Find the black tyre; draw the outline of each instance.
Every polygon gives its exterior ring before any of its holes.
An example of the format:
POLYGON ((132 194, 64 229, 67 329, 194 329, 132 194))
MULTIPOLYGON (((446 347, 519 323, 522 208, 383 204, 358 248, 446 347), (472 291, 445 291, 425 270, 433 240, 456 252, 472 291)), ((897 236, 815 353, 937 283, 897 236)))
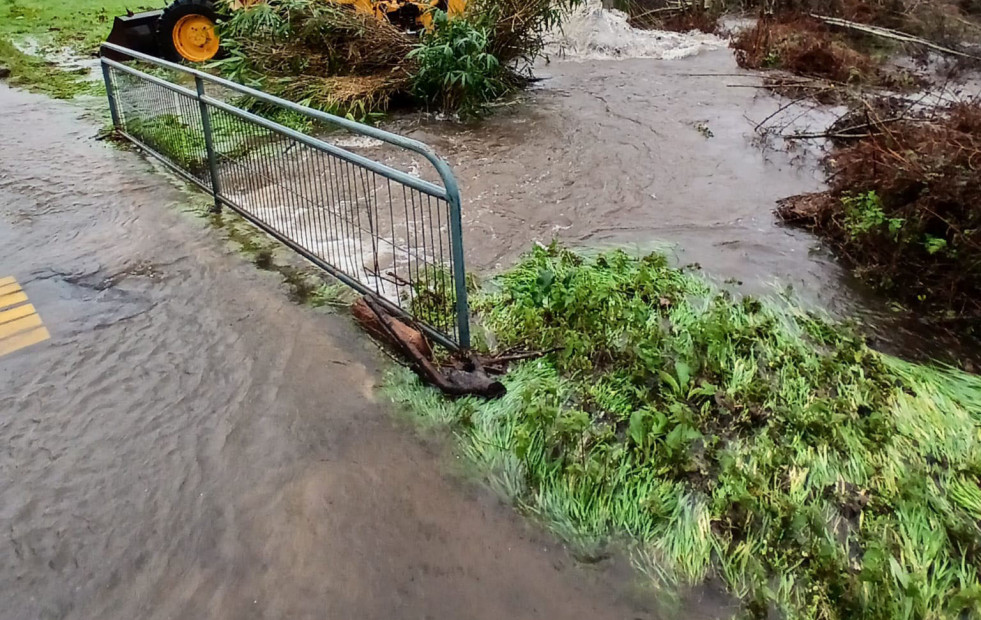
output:
POLYGON ((156 36, 161 54, 165 58, 176 62, 183 60, 194 62, 208 61, 218 53, 219 41, 215 30, 218 14, 213 3, 208 0, 175 0, 163 12, 157 24, 156 36))

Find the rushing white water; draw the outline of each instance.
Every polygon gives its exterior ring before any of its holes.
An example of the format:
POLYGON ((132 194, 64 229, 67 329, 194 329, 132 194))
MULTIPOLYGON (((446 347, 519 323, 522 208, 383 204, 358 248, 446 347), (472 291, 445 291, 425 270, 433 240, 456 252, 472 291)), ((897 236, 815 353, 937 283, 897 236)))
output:
POLYGON ((629 26, 627 14, 621 11, 604 9, 598 0, 591 0, 573 9, 563 18, 561 26, 551 33, 549 51, 558 57, 576 60, 633 58, 678 59, 694 55, 703 50, 724 47, 727 42, 716 36, 697 32, 685 33, 637 29, 629 26))

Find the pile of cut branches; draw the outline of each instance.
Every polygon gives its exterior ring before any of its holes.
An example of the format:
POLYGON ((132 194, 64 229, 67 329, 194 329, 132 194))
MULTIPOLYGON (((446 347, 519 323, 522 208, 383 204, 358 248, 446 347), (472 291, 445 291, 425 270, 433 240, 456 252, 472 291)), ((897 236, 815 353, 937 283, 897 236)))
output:
POLYGON ((224 75, 234 80, 254 84, 270 92, 334 113, 363 117, 387 109, 393 100, 415 101, 425 105, 469 115, 478 114, 486 104, 526 84, 532 62, 543 52, 543 33, 558 21, 560 0, 471 0, 464 15, 449 19, 443 12, 433 8, 433 27, 419 35, 408 33, 389 22, 325 0, 269 0, 233 14, 221 30, 229 57, 218 64, 224 75))
POLYGON ((841 101, 849 97, 849 88, 854 87, 887 88, 896 91, 907 91, 922 84, 919 79, 907 71, 884 68, 881 57, 872 56, 866 47, 856 45, 854 41, 833 31, 824 21, 808 15, 786 14, 781 16, 760 18, 754 26, 739 33, 732 42, 737 61, 742 67, 756 70, 777 69, 801 76, 809 80, 770 78, 766 83, 776 92, 797 98, 808 93, 820 101, 828 103, 841 101))
POLYGON ((219 64, 224 74, 235 81, 256 84, 273 93, 329 111, 347 112, 356 105, 366 113, 387 106, 390 97, 407 88, 411 81, 412 68, 406 58, 414 43, 412 38, 387 21, 375 19, 340 5, 314 0, 269 0, 233 14, 222 30, 224 45, 230 56, 219 64))

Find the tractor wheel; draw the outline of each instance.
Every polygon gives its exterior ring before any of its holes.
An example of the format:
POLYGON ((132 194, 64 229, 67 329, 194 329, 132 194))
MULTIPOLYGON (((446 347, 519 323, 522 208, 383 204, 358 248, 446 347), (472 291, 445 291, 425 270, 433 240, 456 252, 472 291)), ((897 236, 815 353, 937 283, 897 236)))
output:
POLYGON ((217 12, 212 2, 208 0, 175 0, 172 4, 164 10, 158 22, 156 35, 162 55, 171 61, 181 61, 202 62, 212 59, 219 51, 219 39, 215 31, 215 24, 217 20, 217 12))

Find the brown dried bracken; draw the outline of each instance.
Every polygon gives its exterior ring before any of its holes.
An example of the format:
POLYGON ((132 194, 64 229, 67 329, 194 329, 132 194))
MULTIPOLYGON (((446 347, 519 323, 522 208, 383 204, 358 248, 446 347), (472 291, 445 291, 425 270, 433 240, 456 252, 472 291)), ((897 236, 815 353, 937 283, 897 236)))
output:
POLYGON ((882 119, 882 114, 896 114, 895 106, 869 104, 862 115, 852 114, 852 122, 865 117, 865 133, 837 144, 830 155, 834 165, 831 190, 825 194, 801 196, 784 201, 777 212, 787 221, 810 228, 829 240, 845 260, 871 282, 894 293, 902 301, 936 313, 937 317, 972 326, 981 325, 981 103, 958 103, 942 109, 906 110, 901 118, 882 119))

